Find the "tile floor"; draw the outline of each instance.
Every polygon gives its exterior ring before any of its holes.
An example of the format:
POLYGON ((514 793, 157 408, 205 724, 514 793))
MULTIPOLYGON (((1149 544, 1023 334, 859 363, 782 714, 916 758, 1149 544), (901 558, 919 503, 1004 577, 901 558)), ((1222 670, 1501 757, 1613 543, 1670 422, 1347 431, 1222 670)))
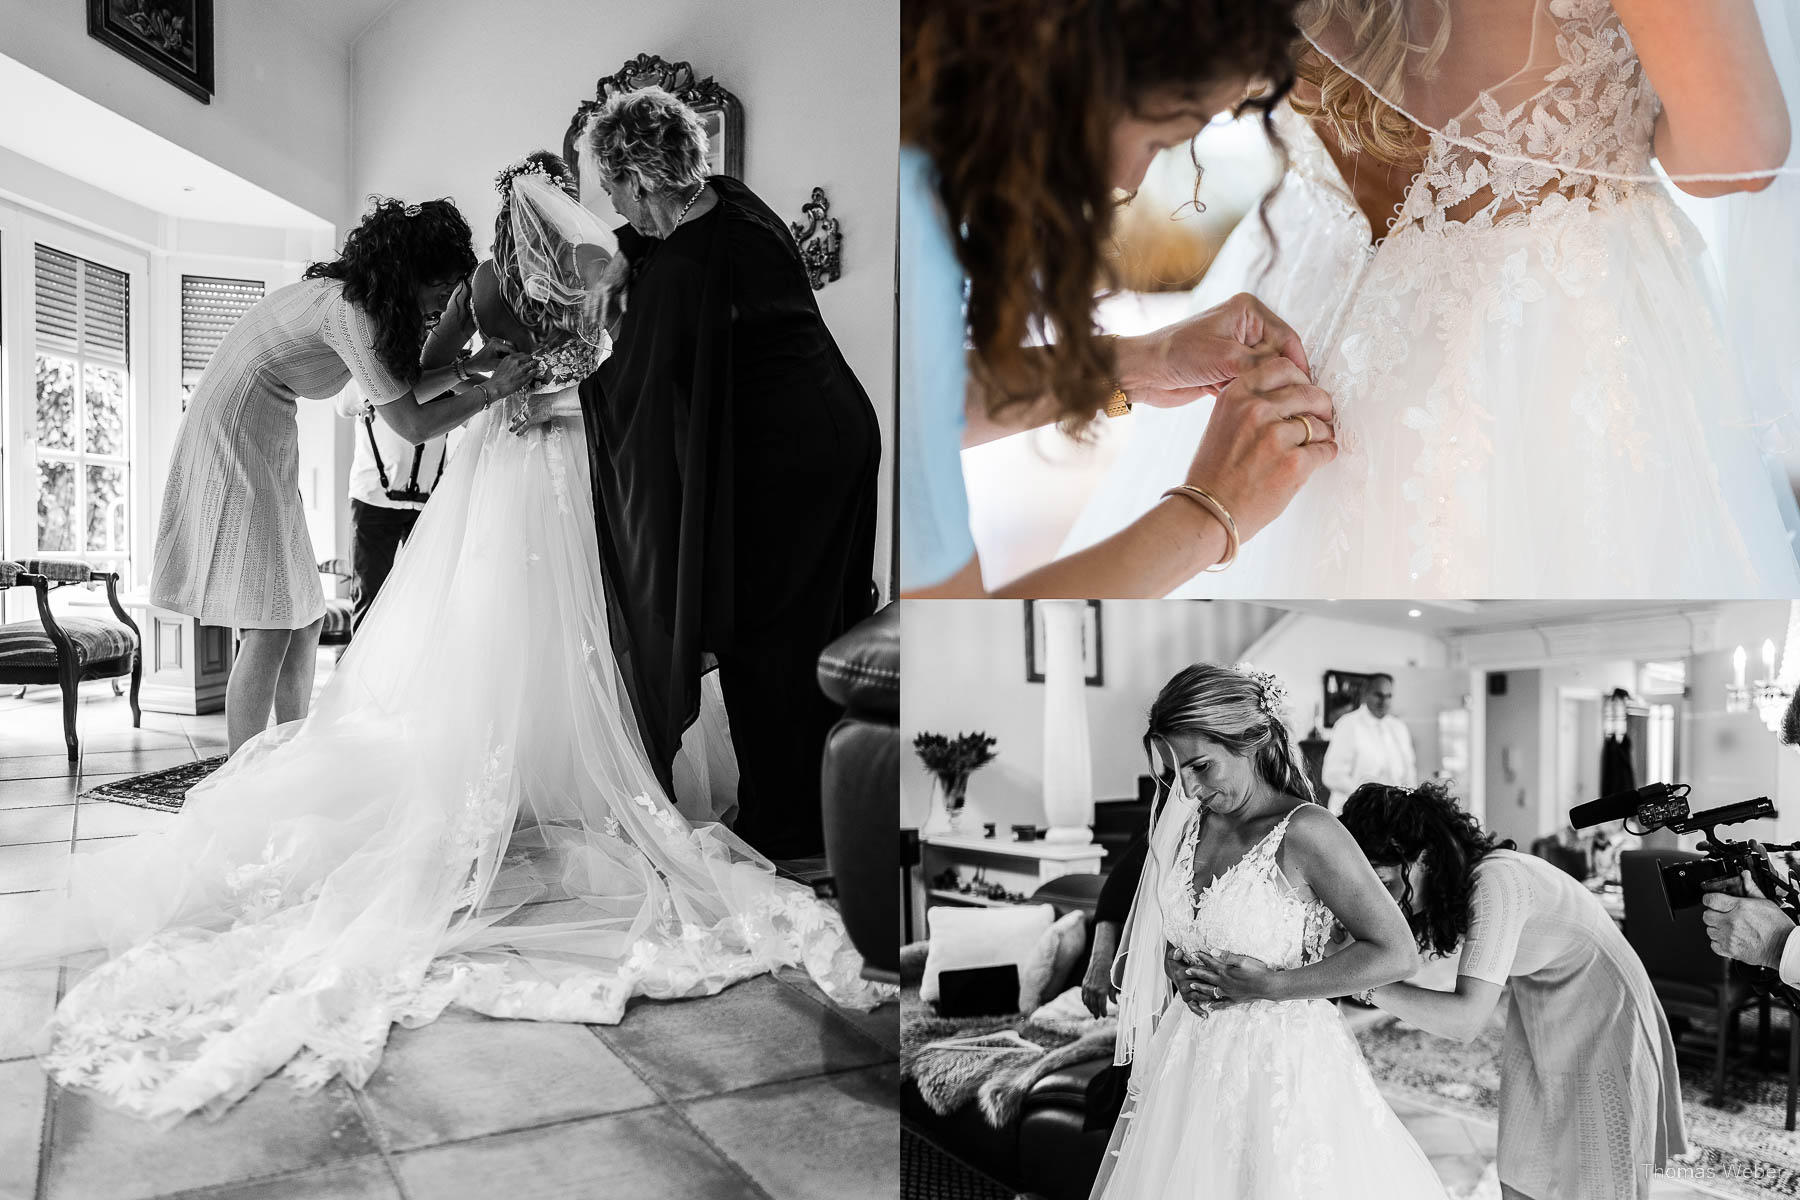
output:
MULTIPOLYGON (((898 1019, 893 1004, 866 1015, 835 1009, 799 971, 751 980, 712 998, 675 1003, 638 1002, 617 1027, 549 1025, 453 1014, 419 1030, 395 1030, 379 1071, 360 1092, 338 1081, 312 1096, 297 1097, 282 1080, 268 1082, 216 1122, 194 1119, 165 1134, 50 1085, 28 1050, 31 1033, 55 1005, 63 972, 54 968, 0 975, 0 1200, 297 1200, 605 1197, 609 1200, 849 1200, 898 1196, 898 1019)), ((78 842, 136 835, 169 818, 119 804, 77 802, 77 795, 103 781, 221 753, 225 743, 223 718, 144 713, 143 728, 133 731, 125 702, 100 682, 82 687, 82 763, 66 762, 56 689, 0 692, 0 922, 22 893, 59 886, 78 842)))

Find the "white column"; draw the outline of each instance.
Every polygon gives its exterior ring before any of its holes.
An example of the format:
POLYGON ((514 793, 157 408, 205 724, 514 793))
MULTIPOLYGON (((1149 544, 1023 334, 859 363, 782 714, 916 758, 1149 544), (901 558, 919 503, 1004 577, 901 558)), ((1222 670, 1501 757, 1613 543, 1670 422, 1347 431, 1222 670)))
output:
POLYGON ((1087 605, 1081 600, 1038 600, 1035 605, 1045 633, 1045 698, 1042 778, 1049 842, 1077 845, 1090 844, 1093 818, 1093 787, 1082 649, 1083 622, 1087 605))

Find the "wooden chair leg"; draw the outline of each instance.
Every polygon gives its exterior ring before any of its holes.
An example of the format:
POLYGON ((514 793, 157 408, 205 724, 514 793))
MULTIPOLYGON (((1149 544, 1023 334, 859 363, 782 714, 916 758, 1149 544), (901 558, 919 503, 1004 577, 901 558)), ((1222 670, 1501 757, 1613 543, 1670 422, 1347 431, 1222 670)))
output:
POLYGON ((142 673, 142 657, 141 650, 138 654, 134 655, 129 688, 129 701, 133 717, 133 728, 141 728, 141 711, 139 697, 142 673))
POLYGON ((1761 997, 1759 1005, 1757 1052, 1759 1064, 1766 1064, 1769 1060, 1771 1033, 1771 1001, 1766 997, 1761 997))
POLYGON ((1725 992, 1721 989, 1716 1020, 1716 1040, 1713 1088, 1713 1102, 1715 1106, 1723 1105, 1726 1057, 1726 1045, 1727 1031, 1730 1020, 1728 1013, 1728 998, 1725 992))
POLYGON ((1786 1126, 1787 1132, 1794 1132, 1796 1123, 1796 1100, 1797 1088, 1800 1088, 1800 1029, 1796 1029, 1790 1017, 1788 1041, 1787 1099, 1786 1126))
POLYGON ((63 700, 63 721, 69 762, 76 762, 79 758, 79 744, 76 729, 79 677, 74 673, 64 668, 59 674, 63 700))

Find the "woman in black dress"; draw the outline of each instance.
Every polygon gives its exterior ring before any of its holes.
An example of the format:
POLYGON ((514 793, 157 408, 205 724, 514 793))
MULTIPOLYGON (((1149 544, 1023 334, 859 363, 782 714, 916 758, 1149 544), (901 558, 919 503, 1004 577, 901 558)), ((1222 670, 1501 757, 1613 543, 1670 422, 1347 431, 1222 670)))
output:
POLYGON ((665 90, 648 88, 613 97, 590 121, 582 146, 617 211, 631 224, 617 233, 629 283, 612 355, 582 387, 614 647, 652 761, 667 780, 683 731, 697 716, 700 682, 709 658, 716 661, 740 771, 738 834, 771 858, 801 858, 821 852, 820 769, 824 740, 838 713, 815 682, 821 649, 871 611, 880 432, 872 406, 821 317, 794 241, 785 223, 740 181, 705 174, 707 139, 697 114, 665 90))

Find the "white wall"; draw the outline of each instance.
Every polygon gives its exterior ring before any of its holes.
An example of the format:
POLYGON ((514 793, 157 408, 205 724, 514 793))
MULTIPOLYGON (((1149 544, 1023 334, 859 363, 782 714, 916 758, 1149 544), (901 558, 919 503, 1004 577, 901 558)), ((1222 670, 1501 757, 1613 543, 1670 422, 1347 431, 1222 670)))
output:
POLYGON ((1411 735, 1420 772, 1428 778, 1441 761, 1437 715, 1443 710, 1463 707, 1469 687, 1468 672, 1448 668, 1446 646, 1436 637, 1403 629, 1369 625, 1313 615, 1301 615, 1283 624, 1275 634, 1253 650, 1255 666, 1274 673, 1288 684, 1291 726, 1300 737, 1310 731, 1323 708, 1323 675, 1328 669, 1360 673, 1387 672, 1395 678, 1393 714, 1405 723, 1411 735))
MULTIPOLYGON (((904 601, 901 613, 903 639, 901 821, 916 828, 929 813, 931 781, 911 750, 912 736, 923 731, 949 734, 981 730, 997 738, 997 759, 974 774, 968 791, 969 822, 1042 823, 1043 684, 1025 682, 1024 602, 1010 600, 904 601)), ((1102 603, 1104 686, 1086 688, 1095 798, 1103 800, 1136 797, 1136 778, 1146 770, 1141 741, 1146 713, 1157 692, 1176 670, 1195 661, 1234 661, 1276 614, 1259 606, 1226 602, 1108 601, 1102 603)))
POLYGON ((87 35, 84 3, 41 0, 0 0, 0 51, 144 127, 327 220, 338 223, 349 202, 349 139, 351 94, 347 56, 342 47, 318 40, 308 31, 301 5, 215 3, 215 96, 205 105, 87 35))
POLYGON ((453 196, 475 227, 478 247, 486 247, 497 202, 491 179, 503 165, 534 148, 558 149, 576 104, 593 97, 596 81, 641 52, 689 62, 738 96, 745 108, 746 181, 779 215, 796 220, 814 185, 824 187, 844 231, 844 275, 817 295, 826 321, 880 414, 885 449, 878 575, 887 575, 893 442, 894 263, 898 121, 898 5, 888 1, 829 6, 795 0, 724 4, 716 0, 666 0, 653 4, 593 3, 589 0, 513 0, 501 7, 475 0, 401 0, 358 41, 354 56, 354 195, 453 196))
MULTIPOLYGON (((1429 772, 1437 755, 1436 713, 1442 708, 1462 706, 1467 674, 1446 668, 1443 644, 1430 636, 1229 602, 1107 601, 1102 605, 1105 685, 1086 689, 1096 799, 1135 797, 1137 777, 1146 770, 1141 743, 1146 712, 1158 691, 1176 670, 1195 661, 1250 661, 1282 679, 1289 687, 1288 719, 1300 735, 1310 729, 1325 670, 1388 671, 1396 675, 1396 709, 1412 730, 1422 769, 1429 772)), ((902 821, 915 826, 929 814, 931 780, 910 751, 911 738, 921 730, 949 734, 981 730, 998 738, 996 761, 974 774, 968 796, 971 822, 1041 823, 1043 686, 1025 682, 1024 607, 1020 601, 907 601, 902 617, 905 660, 902 696, 902 821)))

